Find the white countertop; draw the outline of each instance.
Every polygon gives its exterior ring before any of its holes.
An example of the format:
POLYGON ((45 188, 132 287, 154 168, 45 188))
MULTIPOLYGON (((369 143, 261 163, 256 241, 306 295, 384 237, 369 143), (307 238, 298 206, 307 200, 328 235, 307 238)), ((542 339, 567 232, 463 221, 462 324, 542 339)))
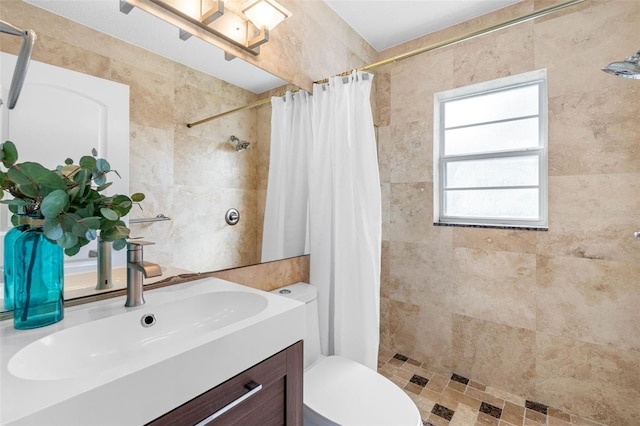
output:
POLYGON ((12 320, 0 321, 0 424, 63 425, 137 425, 146 423, 223 382, 303 338, 305 333, 305 321, 304 304, 296 301, 215 278, 209 278, 144 292, 147 304, 134 308, 124 308, 124 296, 65 309, 65 318, 60 322, 46 327, 30 330, 14 330, 12 320), (198 335, 197 342, 186 346, 183 352, 175 347, 165 353, 154 353, 149 361, 102 372, 94 376, 51 380, 27 380, 14 376, 7 368, 12 356, 31 343, 56 332, 100 319, 135 311, 144 314, 153 311, 155 307, 183 298, 217 291, 237 291, 258 293, 268 300, 267 308, 255 315, 228 326, 198 335))

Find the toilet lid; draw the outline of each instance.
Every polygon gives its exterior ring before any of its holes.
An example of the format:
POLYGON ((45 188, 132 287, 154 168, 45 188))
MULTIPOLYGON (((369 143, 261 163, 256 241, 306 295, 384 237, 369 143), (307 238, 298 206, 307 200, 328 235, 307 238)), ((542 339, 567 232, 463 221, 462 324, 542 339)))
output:
POLYGON ((305 372, 304 379, 304 404, 313 411, 335 423, 346 426, 364 425, 371 426, 415 426, 420 423, 420 414, 412 400, 397 386, 381 375, 358 363, 346 358, 338 356, 330 356, 320 361, 305 372))

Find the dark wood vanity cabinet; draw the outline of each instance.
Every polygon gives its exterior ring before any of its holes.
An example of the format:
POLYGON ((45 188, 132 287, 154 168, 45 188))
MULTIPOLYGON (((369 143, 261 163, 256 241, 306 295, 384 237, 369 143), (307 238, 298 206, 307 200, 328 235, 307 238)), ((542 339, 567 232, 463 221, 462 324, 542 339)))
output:
POLYGON ((246 426, 258 425, 263 426, 302 426, 303 406, 303 343, 300 341, 188 402, 149 423, 153 426, 170 426, 195 425, 213 416, 207 424, 213 426, 241 425, 246 426))

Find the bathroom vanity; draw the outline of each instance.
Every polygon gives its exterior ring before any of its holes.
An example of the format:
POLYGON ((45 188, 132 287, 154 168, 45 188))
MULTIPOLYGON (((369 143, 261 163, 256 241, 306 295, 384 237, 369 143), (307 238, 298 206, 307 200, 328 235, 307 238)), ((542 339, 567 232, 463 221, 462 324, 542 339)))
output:
POLYGON ((235 377, 155 420, 148 425, 155 426, 165 426, 205 424, 212 425, 250 425, 273 426, 289 425, 302 426, 303 406, 302 380, 303 376, 303 345, 301 341, 245 371, 235 377))
POLYGON ((146 305, 125 309, 123 297, 67 308, 64 320, 51 326, 25 331, 14 330, 11 319, 0 322, 0 424, 7 425, 88 425, 195 424, 218 412, 211 424, 302 424, 302 339, 305 334, 305 312, 303 303, 215 278, 208 278, 145 292, 146 305))

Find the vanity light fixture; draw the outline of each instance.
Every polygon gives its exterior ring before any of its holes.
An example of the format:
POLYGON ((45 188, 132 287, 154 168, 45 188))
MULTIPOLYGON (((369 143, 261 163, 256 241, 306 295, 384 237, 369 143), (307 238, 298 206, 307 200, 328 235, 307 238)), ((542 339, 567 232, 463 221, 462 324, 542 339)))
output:
POLYGON ((291 16, 290 12, 273 0, 255 0, 242 7, 241 0, 120 0, 120 11, 127 14, 135 7, 153 15, 177 27, 180 39, 186 40, 193 36, 200 38, 224 50, 226 59, 231 59, 236 56, 239 51, 256 56, 260 54, 260 46, 269 41, 269 31, 285 19, 291 16))
POLYGON ((242 12, 256 27, 261 28, 265 27, 269 30, 273 30, 276 26, 288 18, 292 15, 288 10, 273 0, 255 0, 250 2, 242 8, 242 12))

